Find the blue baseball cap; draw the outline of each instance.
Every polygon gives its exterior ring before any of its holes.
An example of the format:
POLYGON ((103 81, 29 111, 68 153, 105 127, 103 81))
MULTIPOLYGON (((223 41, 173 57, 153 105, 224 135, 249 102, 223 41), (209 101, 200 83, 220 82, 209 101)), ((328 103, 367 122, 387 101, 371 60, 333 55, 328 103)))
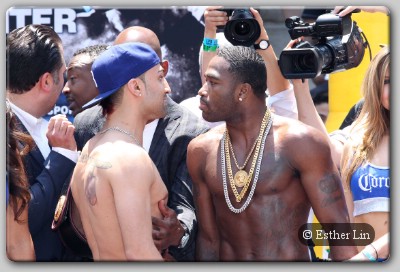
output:
POLYGON ((112 46, 102 53, 98 57, 93 63, 91 68, 94 81, 99 91, 99 95, 81 107, 84 109, 91 107, 99 103, 100 101, 114 93, 127 83, 130 79, 138 77, 156 65, 160 63, 160 59, 153 49, 147 44, 135 42, 128 43, 124 43, 112 46))

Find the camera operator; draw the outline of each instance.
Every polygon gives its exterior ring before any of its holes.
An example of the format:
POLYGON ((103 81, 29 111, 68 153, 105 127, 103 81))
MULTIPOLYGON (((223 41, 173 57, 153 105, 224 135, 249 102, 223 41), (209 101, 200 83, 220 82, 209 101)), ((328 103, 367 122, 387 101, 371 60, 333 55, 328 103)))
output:
MULTIPOLYGON (((330 145, 332 158, 342 174, 342 181, 351 222, 358 223, 368 223, 375 229, 375 241, 389 232, 389 220, 390 210, 388 205, 390 185, 390 181, 386 181, 385 185, 375 188, 363 195, 357 185, 358 176, 363 172, 377 180, 389 180, 388 173, 390 169, 389 163, 390 121, 390 104, 388 99, 390 91, 390 51, 386 45, 378 52, 369 65, 362 86, 363 96, 366 102, 355 122, 344 129, 329 134, 318 115, 312 101, 307 80, 303 82, 299 79, 292 79, 298 108, 299 120, 322 131, 330 145)), ((389 242, 387 239, 382 246, 382 252, 378 253, 378 249, 369 254, 368 246, 364 248, 359 244, 359 249, 370 261, 382 261, 387 259, 389 250, 389 242)), ((288 45, 289 49, 295 44, 297 40, 292 40, 288 45)))
MULTIPOLYGON (((341 17, 345 16, 350 13, 354 11, 355 9, 359 9, 365 12, 375 13, 376 12, 383 13, 387 15, 388 16, 390 15, 390 11, 387 7, 383 6, 346 6, 348 7, 341 6, 337 6, 333 9, 332 13, 337 14, 341 17)), ((362 97, 357 103, 352 106, 339 128, 340 130, 352 124, 352 123, 356 118, 360 112, 364 103, 364 99, 362 97)), ((383 45, 380 46, 383 47, 383 45)))
MULTIPOLYGON (((263 58, 266 63, 268 77, 267 78, 267 91, 269 95, 267 98, 267 105, 278 115, 290 117, 297 119, 297 112, 296 105, 291 84, 288 80, 283 77, 280 71, 275 53, 271 44, 270 43, 268 33, 264 27, 263 20, 257 10, 250 8, 250 10, 254 18, 259 24, 261 32, 258 38, 255 42, 256 45, 259 45, 261 41, 267 41, 267 45, 266 49, 256 49, 257 53, 263 58)), ((223 10, 223 6, 210 6, 206 8, 204 15, 205 25, 204 38, 205 40, 210 39, 218 43, 217 34, 217 28, 221 26, 225 26, 229 20, 227 12, 223 10)), ((200 62, 200 71, 203 85, 205 81, 204 73, 207 68, 209 61, 217 54, 217 50, 202 50, 200 62)))

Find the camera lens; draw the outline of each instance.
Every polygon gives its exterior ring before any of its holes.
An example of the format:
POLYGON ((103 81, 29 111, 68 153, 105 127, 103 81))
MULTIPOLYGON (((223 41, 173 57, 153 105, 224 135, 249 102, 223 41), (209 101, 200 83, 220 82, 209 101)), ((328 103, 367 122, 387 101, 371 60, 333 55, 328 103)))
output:
POLYGON ((319 55, 315 48, 310 48, 298 48, 295 50, 283 50, 278 61, 279 66, 283 76, 288 79, 303 78, 313 78, 321 73, 321 69, 319 59, 319 55))
POLYGON ((233 45, 249 46, 253 45, 260 35, 261 31, 260 27, 257 21, 254 17, 249 9, 237 9, 233 11, 232 16, 226 25, 224 30, 224 34, 227 40, 233 45))
POLYGON ((290 29, 294 28, 294 21, 292 17, 288 18, 285 20, 285 26, 290 29))
POLYGON ((305 54, 303 55, 298 55, 297 57, 294 61, 294 65, 295 65, 297 70, 302 71, 309 71, 314 69, 316 60, 314 55, 312 54, 305 54))
POLYGON ((247 22, 239 21, 241 22, 237 22, 234 28, 236 34, 242 36, 249 34, 250 30, 250 26, 247 22))

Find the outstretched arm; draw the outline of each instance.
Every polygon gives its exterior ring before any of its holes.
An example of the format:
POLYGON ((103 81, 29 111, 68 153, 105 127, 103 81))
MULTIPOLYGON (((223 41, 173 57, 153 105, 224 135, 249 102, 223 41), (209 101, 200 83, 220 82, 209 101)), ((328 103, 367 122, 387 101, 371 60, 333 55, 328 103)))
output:
MULTIPOLYGON (((283 77, 272 45, 270 44, 268 48, 264 50, 260 49, 257 49, 257 53, 263 58, 266 64, 267 74, 267 87, 268 91, 267 106, 271 108, 275 114, 288 117, 295 119, 298 119, 296 102, 290 82, 283 77)), ((257 21, 260 27, 261 31, 259 38, 254 43, 259 44, 261 40, 269 40, 269 37, 266 29, 265 29, 263 20, 257 10, 250 8, 251 11, 254 17, 257 21)))
MULTIPOLYGON (((280 70, 278 63, 277 58, 273 49, 272 44, 265 50, 257 49, 257 53, 259 53, 265 61, 267 70, 267 85, 269 93, 271 96, 290 88, 290 82, 284 78, 280 70)), ((258 11, 253 8, 250 9, 253 15, 259 24, 261 31, 260 37, 256 40, 256 45, 262 40, 269 40, 269 37, 264 25, 263 21, 258 11)))
MULTIPOLYGON (((338 170, 340 166, 340 161, 342 153, 342 148, 343 144, 335 139, 330 137, 324 123, 318 113, 316 109, 313 101, 311 95, 309 86, 308 79, 292 79, 293 88, 297 106, 298 116, 298 120, 306 124, 315 128, 321 132, 330 145, 331 151, 331 157, 338 170)), ((286 47, 286 49, 292 48, 299 40, 291 40, 286 47)))
MULTIPOLYGON (((292 80, 297 105, 299 121, 304 123, 315 128, 320 131, 329 144, 331 149, 331 156, 334 163, 338 170, 340 167, 340 162, 342 154, 343 146, 343 142, 337 138, 329 135, 324 123, 323 122, 316 109, 309 90, 308 79, 302 82, 301 78, 292 80)), ((347 134, 344 130, 343 132, 338 131, 337 133, 347 134)))
MULTIPOLYGON (((204 13, 205 27, 204 34, 204 38, 212 39, 216 39, 217 26, 223 26, 227 23, 228 19, 227 13, 221 10, 224 6, 210 6, 206 8, 204 13)), ((205 82, 204 74, 211 59, 215 56, 217 52, 215 50, 211 51, 205 51, 201 48, 200 57, 200 74, 203 85, 205 82)), ((203 44, 202 47, 203 49, 203 44)))

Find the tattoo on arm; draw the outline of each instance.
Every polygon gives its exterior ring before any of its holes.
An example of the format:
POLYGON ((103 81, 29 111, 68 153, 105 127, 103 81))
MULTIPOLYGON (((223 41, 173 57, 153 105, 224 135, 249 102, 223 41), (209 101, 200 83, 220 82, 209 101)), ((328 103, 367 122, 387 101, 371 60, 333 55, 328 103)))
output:
POLYGON ((340 180, 339 179, 336 174, 326 174, 319 182, 319 186, 320 190, 326 194, 330 194, 338 190, 339 188, 340 180))
POLYGON ((342 199, 343 195, 340 190, 341 182, 339 178, 336 174, 327 174, 320 180, 318 184, 320 191, 325 192, 326 196, 322 201, 321 206, 326 207, 342 199))

